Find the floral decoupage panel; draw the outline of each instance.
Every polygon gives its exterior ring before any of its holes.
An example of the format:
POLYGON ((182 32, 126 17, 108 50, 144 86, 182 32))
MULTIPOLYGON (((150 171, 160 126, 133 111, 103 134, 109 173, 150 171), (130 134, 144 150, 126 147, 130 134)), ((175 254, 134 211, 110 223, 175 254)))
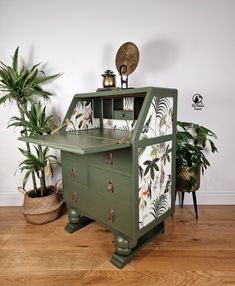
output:
POLYGON ((133 131, 135 125, 135 121, 131 120, 125 120, 107 119, 103 119, 103 128, 111 129, 122 130, 126 130, 133 131))
POLYGON ((91 101, 78 101, 73 111, 66 129, 66 131, 75 131, 79 130, 90 129, 99 128, 99 119, 94 119, 94 113, 91 105, 91 101))
POLYGON ((162 215, 171 208, 171 175, 172 145, 171 141, 161 143, 141 148, 139 148, 138 153, 138 160, 139 182, 139 229, 143 228, 154 220, 158 217, 162 215))
POLYGON ((162 98, 154 97, 151 103, 145 122, 142 131, 140 135, 140 140, 146 139, 147 138, 151 138, 172 134, 173 109, 173 98, 171 97, 164 97, 162 98))

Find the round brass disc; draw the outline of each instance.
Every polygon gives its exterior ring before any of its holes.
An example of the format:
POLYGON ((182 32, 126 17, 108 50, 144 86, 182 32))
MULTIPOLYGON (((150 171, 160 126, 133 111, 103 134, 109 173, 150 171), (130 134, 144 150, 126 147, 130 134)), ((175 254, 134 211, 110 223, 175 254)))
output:
POLYGON ((121 68, 122 66, 126 66, 126 70, 124 69, 122 69, 122 74, 128 76, 126 75, 130 75, 136 68, 138 64, 139 60, 139 51, 137 47, 134 43, 130 42, 126 42, 120 47, 116 55, 116 61, 115 59, 116 65, 116 67, 119 73, 120 73, 121 68))

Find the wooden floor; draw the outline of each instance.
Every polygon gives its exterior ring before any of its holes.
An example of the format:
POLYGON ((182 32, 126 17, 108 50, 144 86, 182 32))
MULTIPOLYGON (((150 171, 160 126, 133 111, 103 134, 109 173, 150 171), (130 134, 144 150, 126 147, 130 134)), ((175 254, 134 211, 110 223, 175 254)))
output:
POLYGON ((199 221, 195 219, 193 207, 184 205, 184 210, 178 207, 174 216, 167 219, 165 233, 156 237, 137 253, 132 261, 120 271, 108 261, 113 253, 113 235, 95 222, 73 234, 69 234, 63 230, 67 219, 66 214, 56 221, 49 224, 39 226, 27 224, 24 220, 18 207, 0 207, 0 286, 15 285, 33 286, 90 285, 109 285, 113 286, 120 285, 150 286, 155 285, 204 285, 235 285, 235 206, 199 206, 199 221))

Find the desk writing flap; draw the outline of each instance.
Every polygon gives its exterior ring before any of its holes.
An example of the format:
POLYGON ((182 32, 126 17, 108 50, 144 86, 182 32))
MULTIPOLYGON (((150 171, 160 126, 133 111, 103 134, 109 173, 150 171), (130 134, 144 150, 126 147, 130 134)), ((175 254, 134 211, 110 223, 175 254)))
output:
POLYGON ((44 135, 28 137, 20 137, 19 140, 28 142, 53 148, 61 150, 79 154, 86 154, 106 151, 118 149, 125 148, 130 146, 129 139, 129 131, 119 130, 102 130, 99 129, 95 130, 86 130, 74 132, 67 132, 62 134, 44 135))

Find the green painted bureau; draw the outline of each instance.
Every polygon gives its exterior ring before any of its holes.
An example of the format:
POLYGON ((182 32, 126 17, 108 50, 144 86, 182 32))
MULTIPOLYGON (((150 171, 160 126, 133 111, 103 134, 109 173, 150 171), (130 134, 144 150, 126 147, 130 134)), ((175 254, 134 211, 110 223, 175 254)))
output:
POLYGON ((115 235, 115 251, 110 261, 121 269, 131 258, 135 251, 156 234, 164 231, 164 220, 174 212, 175 184, 175 143, 177 101, 177 89, 147 87, 146 88, 126 89, 80 94, 74 96, 64 120, 68 124, 56 134, 22 138, 20 139, 33 143, 51 147, 61 150, 62 175, 63 183, 63 196, 67 205, 69 222, 66 226, 66 231, 73 232, 79 229, 84 222, 84 218, 92 219, 103 225, 115 235))

